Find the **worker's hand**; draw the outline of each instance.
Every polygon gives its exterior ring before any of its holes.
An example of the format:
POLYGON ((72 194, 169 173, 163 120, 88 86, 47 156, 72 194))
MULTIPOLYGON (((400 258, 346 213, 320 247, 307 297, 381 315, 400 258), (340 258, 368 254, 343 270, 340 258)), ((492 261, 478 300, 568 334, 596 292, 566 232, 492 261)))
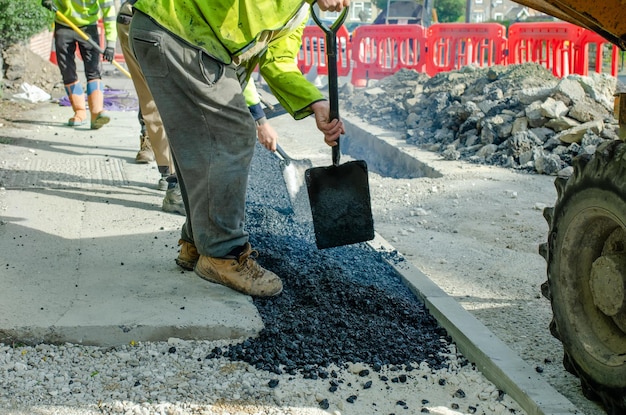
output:
POLYGON ((340 135, 345 133, 344 124, 340 119, 330 120, 330 105, 328 101, 324 100, 325 101, 319 101, 311 105, 311 108, 314 112, 317 128, 324 133, 324 141, 331 147, 337 145, 336 141, 339 139, 340 135))
POLYGON ((349 6, 351 0, 317 0, 317 3, 320 9, 320 10, 324 11, 339 12, 344 8, 349 6))
POLYGON ((106 47, 103 54, 105 60, 109 62, 113 62, 114 58, 115 52, 113 47, 106 47))
POLYGON ((278 139, 278 134, 275 130, 267 120, 263 118, 264 122, 262 121, 261 123, 257 122, 257 135, 259 143, 267 149, 271 151, 276 151, 276 146, 278 139))
POLYGON ((52 0, 42 0, 41 5, 49 10, 54 12, 55 10, 54 1, 52 0))

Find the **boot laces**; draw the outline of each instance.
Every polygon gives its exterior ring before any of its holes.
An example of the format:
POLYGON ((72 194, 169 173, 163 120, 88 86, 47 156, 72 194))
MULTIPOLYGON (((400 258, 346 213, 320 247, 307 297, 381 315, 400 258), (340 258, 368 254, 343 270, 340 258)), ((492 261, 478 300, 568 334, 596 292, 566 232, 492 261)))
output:
POLYGON ((249 249, 241 253, 238 259, 238 264, 236 270, 244 275, 253 279, 258 279, 265 273, 255 260, 258 256, 258 251, 249 249))

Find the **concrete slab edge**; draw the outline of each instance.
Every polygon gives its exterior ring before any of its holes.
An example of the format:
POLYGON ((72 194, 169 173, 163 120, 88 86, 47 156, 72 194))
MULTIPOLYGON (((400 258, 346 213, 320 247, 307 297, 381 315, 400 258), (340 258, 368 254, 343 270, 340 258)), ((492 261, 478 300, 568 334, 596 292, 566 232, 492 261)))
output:
POLYGON ((81 324, 73 325, 42 327, 16 327, 8 329, 0 329, 0 343, 10 344, 15 342, 32 345, 43 343, 50 344, 59 344, 68 343, 104 347, 112 347, 130 344, 134 342, 160 342, 172 337, 188 340, 212 341, 217 340, 239 340, 257 336, 262 327, 262 323, 252 322, 249 327, 229 324, 195 325, 176 326, 172 324, 158 325, 140 324, 131 326, 115 325, 88 326, 81 324))

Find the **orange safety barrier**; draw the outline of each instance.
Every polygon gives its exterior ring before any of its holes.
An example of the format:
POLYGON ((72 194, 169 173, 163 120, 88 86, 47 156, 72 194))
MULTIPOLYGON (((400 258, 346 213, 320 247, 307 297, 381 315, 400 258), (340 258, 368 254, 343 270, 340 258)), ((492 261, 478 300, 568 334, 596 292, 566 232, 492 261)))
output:
POLYGON ((575 71, 578 66, 577 62, 580 56, 579 41, 585 29, 566 22, 543 22, 539 23, 514 23, 509 28, 509 51, 508 64, 519 64, 529 62, 537 63, 552 71, 555 76, 564 77, 575 71))
POLYGON ((618 60, 619 48, 598 34, 588 29, 583 29, 583 32, 578 42, 578 47, 580 51, 579 58, 574 72, 587 77, 590 65, 590 46, 592 46, 594 54, 593 60, 595 72, 600 73, 607 72, 604 70, 604 52, 605 46, 611 48, 610 74, 616 78, 618 70, 618 60))
POLYGON ((55 65, 58 65, 58 63, 56 51, 55 41, 54 34, 52 37, 51 48, 51 50, 49 58, 49 61, 55 65))
POLYGON ((357 87, 366 86, 368 79, 380 79, 392 75, 401 69, 412 69, 420 72, 424 72, 426 61, 426 47, 425 30, 422 26, 415 24, 395 25, 372 25, 360 26, 353 34, 351 49, 351 54, 354 64, 352 70, 351 83, 357 87))
POLYGON ((428 58, 426 68, 428 75, 433 76, 440 72, 450 71, 473 64, 483 67, 504 64, 506 60, 506 50, 507 46, 506 29, 503 25, 496 23, 439 23, 431 25, 427 30, 428 58))
MULTIPOLYGON (((322 29, 315 25, 311 25, 304 28, 302 39, 302 46, 298 55, 298 66, 303 74, 308 73, 315 65, 318 75, 327 75, 328 71, 325 46, 325 34, 322 29)), ((350 55, 350 38, 349 33, 346 27, 342 25, 337 31, 336 37, 337 45, 337 72, 338 76, 345 76, 349 74, 351 68, 350 55)))

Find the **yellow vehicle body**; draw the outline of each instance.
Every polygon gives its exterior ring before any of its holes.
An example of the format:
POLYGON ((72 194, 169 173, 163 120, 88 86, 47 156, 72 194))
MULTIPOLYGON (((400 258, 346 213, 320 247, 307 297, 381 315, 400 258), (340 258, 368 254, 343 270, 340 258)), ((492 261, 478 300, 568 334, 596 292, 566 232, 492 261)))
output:
POLYGON ((517 3, 545 13, 560 19, 594 31, 601 35, 624 50, 626 50, 626 1, 622 0, 513 0, 517 3))

